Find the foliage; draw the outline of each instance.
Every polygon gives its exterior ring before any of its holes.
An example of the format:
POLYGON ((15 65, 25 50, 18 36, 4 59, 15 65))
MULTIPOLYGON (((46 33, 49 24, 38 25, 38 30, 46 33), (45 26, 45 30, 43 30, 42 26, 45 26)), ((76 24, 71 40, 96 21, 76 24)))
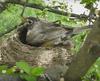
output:
POLYGON ((7 67, 9 66, 5 65, 0 66, 0 74, 6 74, 13 75, 11 74, 16 75, 17 74, 18 75, 23 79, 27 81, 36 81, 36 78, 42 74, 44 73, 44 68, 42 67, 32 67, 27 64, 27 62, 21 61, 20 62, 16 62, 16 66, 14 66, 9 68, 7 67))
POLYGON ((29 0, 30 3, 36 3, 34 4, 44 5, 44 4, 43 0, 29 0))
POLYGON ((96 62, 90 69, 85 76, 84 75, 83 81, 100 81, 100 57, 96 62))

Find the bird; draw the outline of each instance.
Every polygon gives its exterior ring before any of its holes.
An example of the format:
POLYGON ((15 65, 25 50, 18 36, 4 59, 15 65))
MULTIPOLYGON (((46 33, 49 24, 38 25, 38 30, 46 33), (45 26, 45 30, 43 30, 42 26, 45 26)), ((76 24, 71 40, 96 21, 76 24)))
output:
POLYGON ((70 39, 71 37, 75 35, 79 32, 83 31, 84 29, 88 29, 87 27, 79 28, 69 28, 67 25, 67 27, 63 25, 61 25, 51 22, 49 22, 42 20, 32 17, 27 17, 26 20, 26 24, 25 21, 23 25, 25 25, 23 26, 27 28, 27 30, 24 40, 25 38, 26 43, 29 45, 38 47, 39 46, 48 47, 59 46, 63 46, 70 45, 72 43, 70 39))
POLYGON ((44 21, 36 21, 38 22, 34 22, 34 23, 31 28, 31 29, 28 30, 26 38, 27 43, 34 46, 41 46, 39 45, 47 47, 45 46, 47 46, 51 47, 49 46, 56 46, 61 44, 65 44, 66 40, 64 39, 67 39, 68 36, 66 36, 70 34, 69 33, 70 31, 65 29, 65 28, 58 26, 56 26, 52 23, 51 23, 44 21))

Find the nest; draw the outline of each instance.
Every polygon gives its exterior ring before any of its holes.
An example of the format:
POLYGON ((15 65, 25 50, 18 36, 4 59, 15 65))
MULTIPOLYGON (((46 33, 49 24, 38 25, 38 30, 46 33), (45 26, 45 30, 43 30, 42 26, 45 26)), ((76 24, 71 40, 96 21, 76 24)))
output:
MULTIPOLYGON (((55 77, 57 78, 59 74, 59 78, 60 77, 59 73, 63 72, 67 72, 65 71, 69 68, 67 66, 66 68, 64 67, 66 66, 71 62, 72 58, 72 54, 70 53, 69 52, 66 48, 60 47, 43 47, 39 46, 41 47, 38 46, 38 47, 27 45, 25 39, 24 41, 25 37, 26 36, 24 36, 27 31, 28 30, 25 30, 24 28, 23 33, 19 34, 19 30, 18 32, 16 29, 13 31, 9 33, 11 34, 8 34, 3 37, 2 38, 2 42, 0 48, 0 54, 1 58, 0 60, 0 64, 6 64, 15 65, 15 63, 21 60, 23 60, 29 63, 30 65, 35 66, 41 66, 45 68, 46 69, 46 73, 50 74, 51 76, 53 71, 54 73, 55 68, 56 70, 58 66, 59 67, 58 70, 58 73, 54 74, 56 75, 55 77), (61 70, 59 70, 60 67, 61 70), (63 68, 64 68, 65 68, 64 70, 63 68)), ((20 31, 20 33, 21 32, 23 31, 20 31)))

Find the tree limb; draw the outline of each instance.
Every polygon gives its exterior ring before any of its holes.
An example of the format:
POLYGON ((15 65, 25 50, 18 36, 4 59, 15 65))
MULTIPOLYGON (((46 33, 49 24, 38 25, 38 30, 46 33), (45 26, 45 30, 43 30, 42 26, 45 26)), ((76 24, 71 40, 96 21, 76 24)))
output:
POLYGON ((8 4, 0 2, 0 13, 6 9, 6 5, 8 4))
POLYGON ((90 33, 89 33, 83 46, 78 53, 74 59, 69 67, 69 69, 65 75, 65 81, 81 81, 81 79, 86 73, 91 66, 96 61, 99 56, 100 58, 100 35, 99 37, 100 33, 100 16, 95 23, 93 28, 90 33))
MULTIPOLYGON (((57 10, 48 6, 43 6, 38 4, 32 3, 27 3, 27 5, 26 2, 24 1, 20 1, 22 0, 18 1, 20 0, 7 0, 3 3, 8 3, 22 5, 23 6, 26 4, 26 6, 27 7, 33 8, 41 10, 47 9, 47 11, 55 13, 61 15, 68 16, 70 14, 67 12, 65 12, 57 10)), ((72 13, 71 12, 71 17, 82 18, 87 18, 89 16, 84 15, 80 15, 72 13)))

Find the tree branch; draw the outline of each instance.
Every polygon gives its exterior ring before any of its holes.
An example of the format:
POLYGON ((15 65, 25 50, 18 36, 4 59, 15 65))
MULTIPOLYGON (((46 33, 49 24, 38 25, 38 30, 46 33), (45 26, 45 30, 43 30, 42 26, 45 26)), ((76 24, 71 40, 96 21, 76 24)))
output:
POLYGON ((6 9, 6 6, 7 4, 0 2, 0 13, 6 9))
MULTIPOLYGON (((70 14, 67 12, 65 12, 57 10, 48 6, 44 6, 37 4, 31 3, 27 3, 27 5, 25 1, 20 1, 22 0, 18 1, 20 0, 7 0, 3 3, 8 3, 22 5, 23 7, 25 3, 27 8, 28 7, 33 8, 41 10, 47 9, 47 11, 61 15, 68 16, 70 14)), ((89 16, 84 15, 80 15, 72 13, 71 12, 71 17, 83 18, 87 18, 89 16)))
POLYGON ((65 81, 83 81, 81 79, 86 73, 91 66, 96 61, 99 56, 100 58, 100 35, 99 37, 100 33, 100 16, 96 21, 93 28, 88 35, 83 46, 78 53, 74 59, 69 67, 69 69, 65 75, 65 81))

